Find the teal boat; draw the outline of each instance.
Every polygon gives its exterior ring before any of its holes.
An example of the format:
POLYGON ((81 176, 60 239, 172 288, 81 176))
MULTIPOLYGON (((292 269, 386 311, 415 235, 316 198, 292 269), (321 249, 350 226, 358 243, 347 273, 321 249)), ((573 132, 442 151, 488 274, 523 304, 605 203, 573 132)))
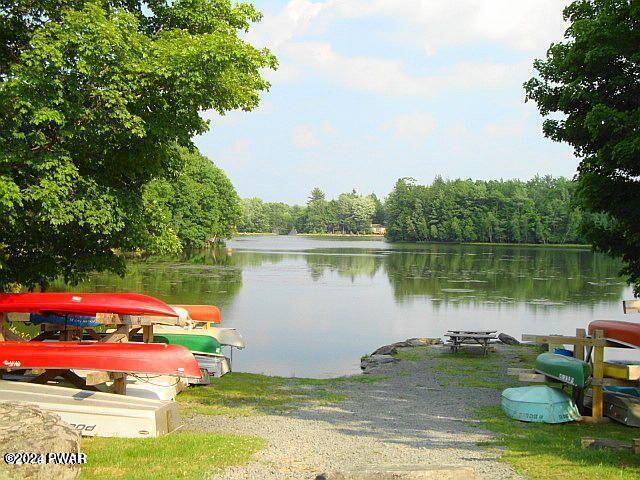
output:
POLYGON ((575 403, 566 393, 559 389, 546 386, 527 386, 529 387, 508 388, 503 391, 501 405, 505 414, 514 419, 527 422, 548 423, 563 423, 578 420, 581 416, 575 403))
POLYGON ((589 382, 592 372, 590 364, 581 360, 563 355, 551 353, 543 353, 538 356, 535 362, 534 368, 536 372, 540 373, 564 383, 581 388, 584 388, 589 382))

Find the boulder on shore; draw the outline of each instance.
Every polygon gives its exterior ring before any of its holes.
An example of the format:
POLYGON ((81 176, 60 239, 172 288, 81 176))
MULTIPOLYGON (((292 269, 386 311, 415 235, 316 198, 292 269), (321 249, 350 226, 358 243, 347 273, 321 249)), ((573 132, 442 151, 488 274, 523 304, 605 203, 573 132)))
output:
POLYGON ((428 346, 442 344, 441 339, 437 338, 415 337, 417 338, 411 338, 404 341, 394 343, 380 347, 373 352, 372 355, 392 355, 396 353, 398 348, 406 348, 428 346))
MULTIPOLYGON (((3 456, 7 453, 25 452, 34 453, 79 453, 80 437, 76 430, 64 422, 56 415, 42 410, 34 405, 18 403, 0 402, 0 450, 3 456)), ((10 479, 15 480, 21 479, 38 480, 74 480, 78 478, 80 471, 80 465, 62 465, 42 463, 36 464, 8 465, 6 461, 0 461, 0 480, 10 479)))
POLYGON ((391 363, 395 363, 399 361, 398 359, 390 355, 382 355, 378 354, 376 355, 366 356, 361 359, 361 368, 365 374, 378 367, 382 365, 391 363))
POLYGON ((507 345, 520 345, 521 343, 515 338, 509 335, 504 333, 500 333, 498 336, 499 341, 507 345))

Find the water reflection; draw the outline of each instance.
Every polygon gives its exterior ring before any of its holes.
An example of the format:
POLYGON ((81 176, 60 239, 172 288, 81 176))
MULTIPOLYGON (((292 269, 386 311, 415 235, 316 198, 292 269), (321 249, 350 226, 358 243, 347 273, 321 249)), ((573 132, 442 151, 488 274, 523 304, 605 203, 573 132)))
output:
POLYGON ((240 328, 247 340, 248 348, 234 357, 235 367, 240 370, 286 375, 325 376, 357 372, 359 356, 384 343, 413 336, 440 336, 449 328, 496 329, 518 336, 523 333, 570 333, 595 318, 623 318, 620 300, 631 296, 631 291, 617 275, 620 265, 610 258, 584 250, 572 249, 445 245, 391 245, 381 241, 342 240, 267 236, 234 238, 225 248, 187 253, 180 258, 153 258, 132 262, 125 279, 106 274, 97 274, 79 288, 86 291, 134 291, 151 294, 173 303, 212 303, 222 307, 224 323, 240 328))

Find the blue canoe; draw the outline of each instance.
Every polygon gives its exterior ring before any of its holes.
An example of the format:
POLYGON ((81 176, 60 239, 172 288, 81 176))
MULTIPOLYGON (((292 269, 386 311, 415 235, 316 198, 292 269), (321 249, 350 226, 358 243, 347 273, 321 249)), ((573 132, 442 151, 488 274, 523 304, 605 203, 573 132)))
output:
POLYGON ((578 420, 581 416, 576 405, 570 397, 560 389, 543 386, 528 386, 526 387, 510 388, 503 390, 501 406, 506 415, 517 420, 528 422, 553 423, 563 423, 578 420))
POLYGON ((95 317, 91 316, 73 315, 64 316, 56 315, 46 315, 46 316, 35 314, 30 314, 29 321, 34 324, 39 324, 43 323, 67 326, 72 326, 88 328, 100 326, 101 324, 97 322, 95 317))

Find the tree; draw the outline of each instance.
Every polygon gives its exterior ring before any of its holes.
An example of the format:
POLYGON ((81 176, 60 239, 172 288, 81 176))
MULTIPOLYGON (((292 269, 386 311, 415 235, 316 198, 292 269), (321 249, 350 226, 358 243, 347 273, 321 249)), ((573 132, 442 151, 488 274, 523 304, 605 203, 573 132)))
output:
POLYGON ((324 192, 317 187, 312 190, 307 203, 306 220, 306 230, 310 233, 326 233, 328 223, 327 219, 327 204, 324 192))
POLYGON ((248 198, 242 200, 241 204, 242 208, 242 219, 238 227, 238 231, 250 233, 264 233, 269 232, 271 228, 266 210, 261 199, 257 198, 248 198))
POLYGON ((179 151, 185 165, 177 178, 171 181, 161 179, 150 182, 145 189, 143 200, 156 211, 160 204, 169 211, 169 223, 184 248, 195 248, 204 246, 209 242, 230 237, 240 220, 242 212, 239 199, 231 183, 224 173, 207 158, 196 151, 192 151, 183 148, 179 151))
POLYGON ((587 224, 586 235, 597 249, 622 258, 626 265, 623 272, 634 285, 635 294, 640 296, 640 179, 640 74, 640 5, 637 1, 621 0, 578 0, 564 9, 564 19, 571 23, 565 34, 565 41, 551 45, 544 60, 537 60, 534 65, 539 75, 525 83, 527 99, 535 101, 541 114, 547 118, 544 123, 544 134, 551 139, 571 145, 580 161, 577 177, 577 199, 586 210, 595 214, 587 224))
POLYGON ((257 50, 238 35, 261 17, 251 5, 221 0, 136 1, 0 0, 0 213, 3 219, 0 231, 0 291, 15 282, 29 287, 44 286, 59 274, 72 283, 79 281, 91 270, 108 270, 123 274, 126 268, 122 252, 140 249, 148 251, 176 249, 175 234, 163 220, 161 209, 150 209, 157 215, 151 220, 141 193, 150 180, 178 174, 181 170, 181 157, 176 145, 190 146, 192 137, 207 130, 208 125, 198 113, 209 108, 221 113, 236 108, 251 110, 259 104, 259 94, 270 86, 260 75, 261 68, 276 68, 275 58, 266 50, 257 50))

